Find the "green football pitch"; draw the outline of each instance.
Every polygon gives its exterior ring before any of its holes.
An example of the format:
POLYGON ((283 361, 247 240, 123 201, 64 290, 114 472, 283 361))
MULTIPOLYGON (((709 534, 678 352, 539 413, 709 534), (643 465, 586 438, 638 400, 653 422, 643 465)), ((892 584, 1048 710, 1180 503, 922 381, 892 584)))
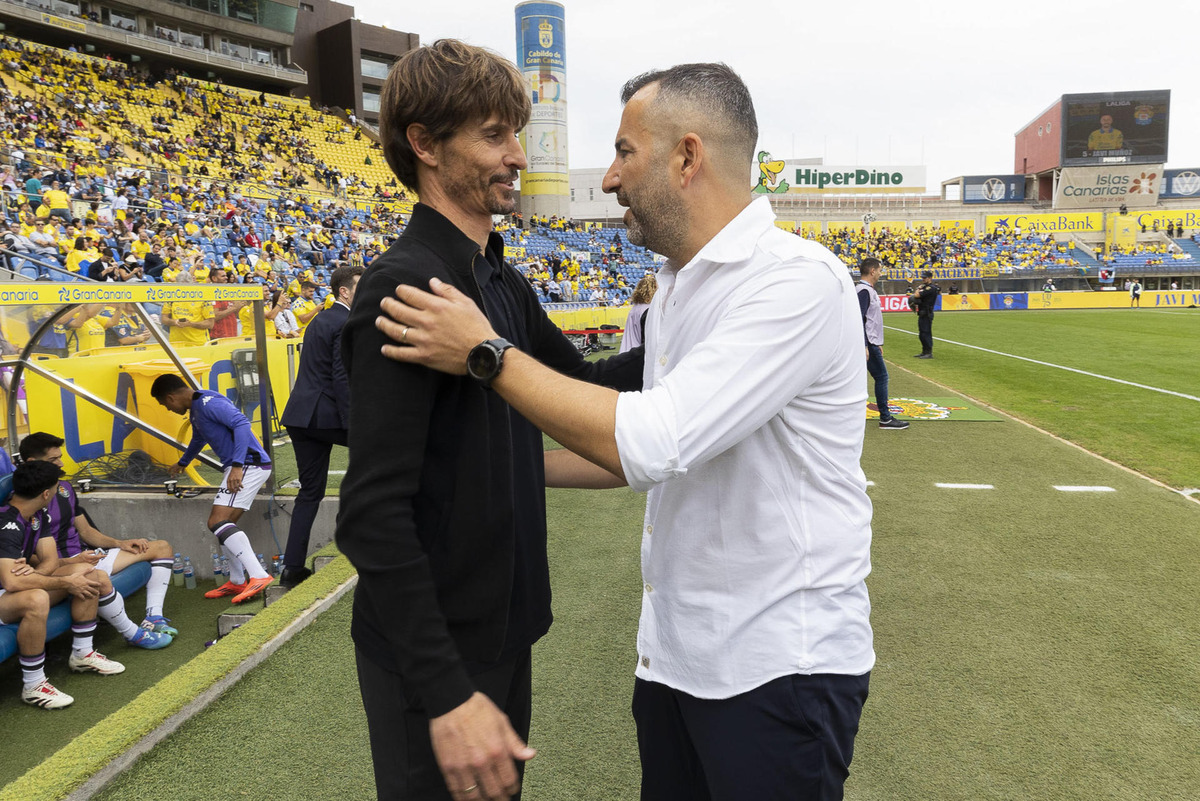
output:
MULTIPOLYGON (((916 398, 963 394, 1033 425, 1006 416, 999 422, 916 421, 906 432, 867 428, 863 459, 875 512, 871 590, 878 657, 846 794, 853 801, 952 799, 1193 799, 1200 784, 1200 600, 1194 588, 1200 569, 1200 505, 1180 491, 1200 486, 1199 313, 1143 311, 946 313, 935 319, 935 360, 916 360, 915 319, 905 314, 885 316, 893 396, 916 398)), ((598 492, 548 491, 555 626, 535 650, 534 758, 526 775, 527 799, 629 799, 637 797, 638 769, 630 705, 640 587, 638 561, 641 497, 629 490, 598 492)), ((348 631, 349 605, 345 599, 110 785, 101 799, 372 798, 370 762, 348 631)))

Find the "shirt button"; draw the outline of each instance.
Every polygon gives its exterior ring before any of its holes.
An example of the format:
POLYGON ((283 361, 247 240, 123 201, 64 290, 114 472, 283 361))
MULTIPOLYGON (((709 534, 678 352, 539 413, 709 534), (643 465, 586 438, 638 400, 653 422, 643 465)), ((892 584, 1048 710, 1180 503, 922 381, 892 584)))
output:
POLYGON ((653 592, 653 588, 649 583, 645 583, 644 588, 646 593, 650 593, 653 592))
POLYGON ((667 359, 666 355, 660 356, 660 357, 658 361, 661 366, 665 366, 667 363, 667 359))
POLYGON ((649 535, 653 533, 653 525, 651 524, 652 525, 647 525, 645 528, 645 532, 649 535))
POLYGON ((650 664, 650 658, 647 656, 643 656, 641 659, 641 663, 643 667, 648 668, 650 664))

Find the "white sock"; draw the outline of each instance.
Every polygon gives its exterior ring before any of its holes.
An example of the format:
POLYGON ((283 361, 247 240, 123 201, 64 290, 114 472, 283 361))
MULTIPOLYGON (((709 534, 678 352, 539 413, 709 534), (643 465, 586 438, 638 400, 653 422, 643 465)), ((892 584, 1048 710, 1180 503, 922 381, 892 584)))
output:
POLYGON ((94 650, 93 641, 93 635, 96 628, 96 619, 84 622, 72 622, 72 628, 73 640, 72 649, 74 654, 79 657, 84 657, 90 654, 94 650))
POLYGON ((98 616, 110 624, 127 640, 133 637, 138 630, 137 625, 132 622, 126 613, 123 597, 114 589, 106 596, 99 599, 98 616))
POLYGON ((47 679, 44 672, 45 654, 44 650, 41 654, 34 656, 19 655, 19 660, 23 678, 23 684, 25 689, 31 689, 47 679))
POLYGON ((229 566, 229 571, 228 582, 239 585, 246 583, 246 579, 245 574, 238 559, 231 549, 224 544, 221 545, 223 555, 228 558, 229 566))
MULTIPOLYGON (((225 537, 223 544, 233 556, 231 560, 231 574, 232 572, 232 565, 235 560, 239 563, 242 570, 251 578, 257 579, 269 577, 258 561, 246 534, 235 527, 225 537)), ((234 524, 227 524, 232 528, 234 524)), ((228 527, 224 531, 229 531, 228 527)))
POLYGON ((146 617, 163 616, 162 610, 167 590, 172 578, 173 560, 169 559, 151 561, 151 576, 146 586, 146 617))

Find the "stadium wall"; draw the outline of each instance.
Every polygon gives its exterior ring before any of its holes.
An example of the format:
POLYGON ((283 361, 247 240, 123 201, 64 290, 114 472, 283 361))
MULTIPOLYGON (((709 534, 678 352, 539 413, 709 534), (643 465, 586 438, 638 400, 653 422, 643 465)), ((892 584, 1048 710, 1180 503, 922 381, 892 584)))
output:
MULTIPOLYGON (((177 553, 190 557, 198 576, 203 579, 212 579, 211 551, 215 540, 205 524, 214 498, 212 491, 190 498, 176 498, 163 492, 95 492, 80 496, 80 501, 95 521, 100 531, 119 539, 144 537, 167 539, 177 553)), ((249 538, 255 552, 264 554, 268 560, 286 547, 289 526, 295 498, 291 496, 259 496, 238 523, 249 538)), ((312 529, 309 555, 333 541, 338 504, 337 496, 329 496, 322 501, 312 529)), ((275 477, 288 479, 292 476, 275 477)))

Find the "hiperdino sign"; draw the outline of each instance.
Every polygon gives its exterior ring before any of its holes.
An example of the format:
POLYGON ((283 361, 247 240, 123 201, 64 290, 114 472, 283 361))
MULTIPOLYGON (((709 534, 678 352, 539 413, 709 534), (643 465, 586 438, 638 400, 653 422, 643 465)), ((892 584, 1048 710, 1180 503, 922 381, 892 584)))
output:
POLYGON ((925 191, 925 168, 921 166, 836 166, 804 164, 772 159, 768 153, 762 152, 752 168, 752 180, 755 192, 772 194, 787 193, 835 193, 852 194, 919 193, 925 191))

